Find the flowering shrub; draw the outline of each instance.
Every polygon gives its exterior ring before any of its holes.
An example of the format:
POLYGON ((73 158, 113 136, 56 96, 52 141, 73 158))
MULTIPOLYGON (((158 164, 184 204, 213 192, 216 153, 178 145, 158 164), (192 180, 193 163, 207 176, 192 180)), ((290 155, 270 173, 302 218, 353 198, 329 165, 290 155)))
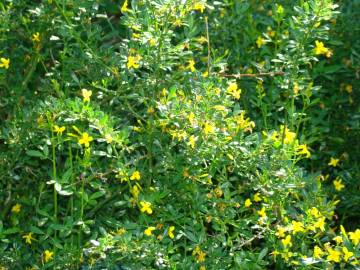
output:
POLYGON ((358 162, 351 138, 357 138, 359 111, 347 118, 358 103, 356 80, 351 76, 359 67, 360 44, 349 44, 344 53, 341 44, 355 39, 347 25, 348 7, 356 6, 356 1, 334 3, 330 0, 294 1, 204 1, 200 0, 104 1, 70 1, 48 0, 37 3, 22 1, 7 1, 0 5, 1 21, 0 83, 1 97, 0 161, 1 176, 0 269, 310 269, 357 269, 360 256, 360 230, 356 220, 357 194, 347 187, 357 187, 358 162), (335 114, 336 122, 328 120, 335 114))

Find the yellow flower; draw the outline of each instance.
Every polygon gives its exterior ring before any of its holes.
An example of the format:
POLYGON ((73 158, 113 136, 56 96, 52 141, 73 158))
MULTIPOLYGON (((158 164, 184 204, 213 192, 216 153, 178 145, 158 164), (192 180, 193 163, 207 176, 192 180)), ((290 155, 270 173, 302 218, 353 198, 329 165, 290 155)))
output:
POLYGON ((325 217, 322 217, 318 219, 314 224, 315 228, 319 228, 321 231, 325 231, 325 226, 324 228, 325 224, 325 217))
POLYGON ((236 99, 240 99, 241 91, 241 89, 238 89, 238 87, 236 83, 235 82, 231 82, 233 83, 230 83, 227 89, 227 93, 231 95, 236 99))
POLYGON ((297 149, 297 155, 306 155, 307 158, 310 158, 311 154, 308 149, 306 144, 302 144, 302 145, 297 146, 296 151, 297 149))
POLYGON ((24 238, 26 243, 31 245, 31 241, 36 239, 32 237, 32 232, 28 232, 30 233, 24 235, 24 236, 21 237, 24 238))
POLYGON ((349 232, 349 237, 352 241, 355 246, 358 245, 359 241, 360 243, 360 229, 358 229, 354 232, 349 232))
POLYGON ((191 135, 189 138, 188 146, 189 145, 193 150, 195 148, 196 138, 194 135, 191 135))
POLYGON ((18 203, 14 205, 11 210, 13 213, 19 213, 21 210, 22 205, 18 203))
POLYGON ((341 236, 337 236, 333 238, 334 242, 335 240, 338 245, 342 243, 343 241, 342 237, 341 236))
POLYGON ((141 60, 141 56, 138 54, 134 56, 128 56, 127 67, 129 69, 133 68, 135 69, 139 68, 139 61, 141 60))
POLYGON ((284 136, 284 143, 286 144, 290 144, 294 141, 296 137, 296 133, 292 132, 291 132, 286 126, 284 131, 284 126, 281 125, 280 128, 280 135, 281 137, 284 136))
POLYGON ((173 233, 175 229, 175 227, 174 226, 170 226, 168 230, 168 235, 172 240, 174 237, 174 233, 173 233))
POLYGON ((313 251, 314 255, 313 254, 314 258, 321 258, 321 257, 324 253, 321 249, 320 247, 316 246, 314 248, 314 253, 313 251))
POLYGON ((276 11, 277 13, 281 15, 282 14, 284 13, 284 9, 282 5, 278 5, 276 11))
POLYGON ((136 185, 132 187, 131 192, 134 198, 137 199, 139 195, 140 191, 138 186, 136 185))
POLYGON ((152 208, 151 207, 152 204, 150 202, 142 201, 140 203, 141 207, 140 211, 142 212, 146 212, 148 214, 152 214, 153 212, 152 208))
POLYGON ((332 156, 328 164, 330 166, 337 167, 339 162, 340 162, 340 159, 334 158, 332 156))
POLYGON ((304 226, 302 222, 294 221, 293 219, 291 228, 293 232, 293 234, 294 234, 298 232, 303 232, 305 231, 304 226))
POLYGON ((333 184, 335 188, 337 191, 341 191, 345 186, 342 182, 342 179, 339 177, 337 177, 333 182, 333 184))
POLYGON ((155 46, 156 44, 156 39, 152 38, 150 38, 149 41, 150 46, 155 46))
POLYGON ((252 204, 251 200, 249 198, 247 199, 246 199, 244 204, 246 208, 249 208, 252 204))
POLYGON ((265 207, 262 207, 262 209, 256 212, 263 218, 266 218, 267 217, 265 207))
POLYGON ((338 251, 333 249, 330 247, 327 249, 328 253, 327 260, 329 261, 333 261, 339 263, 340 261, 341 252, 338 251))
POLYGON ((133 39, 138 39, 142 36, 138 33, 133 33, 132 36, 133 39))
POLYGON ((259 202, 263 200, 262 199, 259 192, 258 191, 255 195, 254 193, 253 199, 255 202, 259 202))
POLYGON ((45 263, 46 263, 53 259, 53 255, 54 253, 48 250, 44 250, 46 251, 43 253, 45 263))
POLYGON ((206 253, 202 251, 200 251, 197 256, 197 259, 196 259, 198 263, 204 262, 205 260, 206 253))
POLYGON ((188 119, 191 125, 195 124, 194 123, 195 115, 193 112, 190 112, 188 116, 188 119))
POLYGON ((354 253, 349 251, 348 250, 346 247, 343 247, 342 250, 344 254, 344 260, 346 263, 349 259, 351 257, 355 254, 354 253))
POLYGON ((281 226, 278 226, 277 228, 277 232, 274 234, 278 237, 281 238, 285 237, 286 228, 281 226))
POLYGON ((299 88, 298 82, 297 84, 295 81, 293 88, 294 95, 298 95, 300 89, 299 88))
POLYGON ((130 180, 140 180, 141 176, 140 172, 138 171, 134 171, 130 177, 130 180))
POLYGON ((54 133, 55 131, 58 135, 62 135, 62 134, 65 130, 66 129, 65 126, 62 126, 60 127, 56 125, 54 125, 54 133))
POLYGON ((120 236, 126 233, 126 229, 124 228, 120 228, 114 233, 119 236, 120 236))
POLYGON ((320 215, 320 213, 316 207, 312 207, 310 211, 311 215, 315 217, 316 218, 318 218, 320 215))
POLYGON ((204 4, 200 2, 196 2, 193 6, 194 7, 191 9, 195 10, 199 10, 202 14, 205 8, 205 5, 204 4))
POLYGON ((259 49, 264 43, 265 45, 265 40, 260 36, 259 36, 256 41, 256 43, 259 49))
POLYGON ((92 140, 93 142, 93 137, 89 136, 88 133, 84 132, 83 134, 82 132, 82 136, 78 141, 78 142, 81 146, 83 143, 85 147, 89 147, 89 144, 92 140))
POLYGON ((37 33, 35 33, 33 34, 31 39, 32 39, 33 42, 40 42, 40 35, 38 31, 37 33))
POLYGON ((315 46, 314 51, 316 55, 326 54, 325 55, 328 53, 329 49, 325 47, 323 42, 320 42, 316 40, 315 42, 315 46))
POLYGON ((208 133, 213 133, 215 131, 215 127, 211 124, 213 123, 206 122, 204 126, 204 131, 205 135, 210 134, 208 133))
POLYGON ((195 72, 196 70, 195 65, 195 61, 192 59, 191 58, 188 62, 188 64, 187 68, 190 69, 191 72, 195 72))
POLYGON ((125 0, 121 8, 121 12, 124 13, 128 11, 129 10, 128 7, 128 0, 125 0))
POLYGON ((90 91, 86 89, 82 89, 83 102, 90 102, 90 98, 92 94, 92 91, 90 91))
POLYGON ((290 248, 292 245, 292 240, 290 235, 287 235, 284 240, 283 238, 281 241, 283 245, 285 248, 289 246, 290 248))
POLYGON ((199 270, 206 270, 206 267, 204 266, 200 266, 199 270))
POLYGON ((144 229, 144 234, 148 236, 151 236, 153 231, 156 229, 155 227, 151 226, 152 227, 148 227, 145 231, 144 229))
POLYGON ((10 64, 10 59, 4 58, 0 58, 0 68, 8 69, 10 64))

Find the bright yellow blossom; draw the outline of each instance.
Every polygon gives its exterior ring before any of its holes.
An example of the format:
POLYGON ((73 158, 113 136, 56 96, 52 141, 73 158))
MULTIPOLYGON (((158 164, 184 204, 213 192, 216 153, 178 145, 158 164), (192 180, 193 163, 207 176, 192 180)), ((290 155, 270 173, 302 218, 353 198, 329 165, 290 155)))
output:
POLYGON ((329 261, 333 261, 339 263, 340 261, 341 256, 341 252, 338 251, 333 249, 330 246, 327 250, 328 254, 327 259, 329 261))
POLYGON ((236 99, 240 99, 241 91, 241 89, 238 89, 237 83, 233 82, 232 83, 231 82, 227 88, 227 93, 231 95, 236 99))
POLYGON ((320 216, 320 212, 319 211, 316 207, 312 207, 310 211, 310 214, 316 218, 318 218, 320 216))
POLYGON ((11 212, 15 213, 19 213, 21 210, 22 205, 18 203, 16 204, 12 207, 11 212))
POLYGON ((194 135, 191 135, 189 138, 188 146, 189 145, 193 150, 195 148, 196 138, 194 135))
POLYGON ((32 39, 33 42, 40 42, 40 35, 38 31, 37 33, 35 33, 33 34, 31 39, 32 39))
POLYGON ((254 193, 253 199, 255 202, 259 202, 263 200, 262 199, 259 192, 258 191, 255 195, 254 193))
POLYGON ((349 238, 353 241, 352 242, 355 246, 358 245, 359 241, 360 243, 360 229, 356 229, 356 231, 355 232, 351 232, 347 233, 349 234, 349 238))
POLYGON ((8 69, 10 64, 10 59, 4 58, 0 58, 0 68, 8 69))
POLYGON ((190 69, 191 72, 195 72, 196 70, 195 65, 195 61, 192 59, 191 58, 188 62, 188 64, 187 68, 190 69))
POLYGON ((284 238, 285 236, 286 228, 281 226, 278 226, 277 229, 277 233, 276 231, 275 235, 280 238, 284 238))
POLYGON ((172 239, 175 237, 173 231, 174 233, 175 227, 174 226, 170 226, 168 230, 168 236, 172 239))
POLYGON ((340 162, 340 159, 334 158, 332 156, 328 164, 330 166, 337 167, 339 162, 340 162))
POLYGON ((144 230, 144 234, 148 236, 151 236, 153 231, 156 229, 155 227, 151 226, 152 227, 148 227, 148 228, 144 230))
POLYGON ((334 242, 335 240, 338 245, 342 243, 343 242, 343 238, 341 236, 337 236, 333 238, 334 242))
POLYGON ((140 203, 141 206, 140 211, 144 213, 145 211, 148 214, 152 214, 153 212, 152 208, 151 207, 152 204, 150 202, 142 201, 140 203))
POLYGON ((30 245, 31 245, 31 241, 36 239, 34 237, 33 239, 32 232, 28 232, 30 233, 24 235, 24 236, 21 237, 24 238, 26 243, 30 245))
POLYGON ((322 54, 326 55, 328 53, 329 49, 324 46, 324 43, 317 40, 316 39, 315 44, 314 52, 316 55, 320 55, 322 54))
POLYGON ((46 263, 53 259, 53 255, 54 253, 48 250, 45 250, 43 254, 44 259, 45 263, 46 263))
POLYGON ((85 132, 83 132, 81 137, 78 141, 78 142, 81 146, 83 143, 85 147, 89 147, 89 144, 92 140, 93 142, 93 137, 89 136, 89 134, 85 132))
POLYGON ((308 149, 306 144, 302 144, 302 145, 297 146, 296 151, 297 149, 297 155, 306 155, 307 158, 310 158, 311 154, 309 150, 308 149))
POLYGON ((283 238, 281 241, 284 247, 287 248, 288 246, 291 247, 292 245, 292 240, 290 235, 287 235, 284 240, 283 238))
POLYGON ((294 234, 298 232, 303 232, 305 231, 304 226, 302 222, 294 221, 293 219, 291 228, 293 232, 293 234, 294 234))
POLYGON ((246 199, 244 204, 246 208, 249 208, 252 204, 251 200, 249 198, 247 199, 246 199))
POLYGON ((261 216, 261 218, 266 218, 266 216, 267 218, 266 211, 265 207, 262 207, 262 209, 256 212, 260 215, 258 216, 261 216))
POLYGON ((316 246, 315 245, 313 254, 314 258, 321 258, 321 257, 324 253, 320 247, 316 246))
POLYGON ((128 11, 129 10, 128 7, 128 0, 125 0, 121 8, 121 12, 124 13, 128 11))
POLYGON ((140 180, 141 176, 140 172, 138 171, 134 171, 130 177, 130 180, 140 180))
POLYGON ((260 48, 264 43, 265 45, 265 40, 260 36, 259 36, 256 41, 257 47, 260 48))
POLYGON ((349 258, 353 256, 354 254, 353 252, 349 251, 348 250, 346 247, 343 247, 342 250, 344 254, 344 258, 343 256, 345 262, 346 262, 350 259, 349 258))
POLYGON ((207 134, 212 133, 215 131, 215 127, 212 123, 206 122, 204 125, 203 132, 204 130, 205 135, 209 135, 207 134))
POLYGON ((276 13, 280 14, 280 15, 284 13, 284 9, 282 5, 278 5, 276 11, 276 13))
POLYGON ((195 10, 197 10, 201 12, 202 14, 205 8, 205 5, 204 4, 200 2, 196 2, 196 4, 195 2, 192 9, 195 10))
POLYGON ((92 95, 92 91, 90 91, 86 89, 82 89, 83 102, 90 102, 90 98, 92 95))
POLYGON ((318 228, 322 231, 325 231, 325 217, 323 217, 319 218, 314 224, 314 227, 317 228, 318 228))
POLYGON ((139 68, 139 61, 141 60, 141 56, 138 54, 137 54, 134 56, 130 55, 128 56, 127 67, 129 69, 133 68, 135 69, 139 68))
POLYGON ((284 126, 281 125, 280 128, 280 135, 281 137, 284 136, 284 143, 286 144, 290 144, 294 141, 296 137, 296 133, 292 132, 285 126, 285 130, 284 131, 284 126))
POLYGON ((337 177, 333 182, 333 184, 335 188, 337 191, 341 191, 345 186, 342 182, 342 179, 339 177, 337 177))
POLYGON ((54 132, 58 133, 56 134, 58 135, 62 135, 62 134, 65 130, 66 129, 65 126, 62 126, 60 127, 56 125, 54 125, 54 132))

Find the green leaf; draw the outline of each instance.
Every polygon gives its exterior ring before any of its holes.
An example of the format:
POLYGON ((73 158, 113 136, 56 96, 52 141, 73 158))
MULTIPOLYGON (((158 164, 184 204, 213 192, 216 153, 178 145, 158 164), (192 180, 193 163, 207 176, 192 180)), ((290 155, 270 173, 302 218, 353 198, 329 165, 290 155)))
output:
POLYGON ((45 158, 45 157, 42 152, 35 150, 28 150, 27 152, 26 150, 26 154, 29 156, 34 157, 40 157, 41 159, 45 158))

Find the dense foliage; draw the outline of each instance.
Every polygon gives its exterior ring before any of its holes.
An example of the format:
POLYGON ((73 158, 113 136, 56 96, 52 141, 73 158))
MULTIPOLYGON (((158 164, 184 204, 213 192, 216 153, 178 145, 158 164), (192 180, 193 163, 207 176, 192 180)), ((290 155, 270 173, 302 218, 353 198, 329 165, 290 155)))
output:
POLYGON ((359 179, 360 96, 359 91, 360 52, 360 2, 356 0, 263 1, 241 0, 136 0, 130 1, 96 0, 3 0, 0 7, 0 269, 356 269, 360 268, 359 179))

